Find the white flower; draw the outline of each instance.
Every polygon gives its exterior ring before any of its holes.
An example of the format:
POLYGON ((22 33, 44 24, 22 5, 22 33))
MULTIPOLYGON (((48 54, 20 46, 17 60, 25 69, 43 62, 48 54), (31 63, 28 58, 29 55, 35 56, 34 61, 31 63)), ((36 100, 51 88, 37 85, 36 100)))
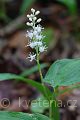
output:
POLYGON ((31 63, 34 59, 35 61, 36 54, 32 54, 30 52, 28 59, 29 57, 30 61, 31 63))
POLYGON ((42 46, 42 41, 38 41, 38 43, 36 40, 35 42, 31 42, 26 46, 32 47, 30 48, 35 48, 36 46, 40 47, 38 46, 42 46))
POLYGON ((31 48, 35 48, 36 44, 35 42, 31 42, 26 46, 30 46, 31 48))
POLYGON ((37 43, 37 46, 42 46, 42 41, 40 41, 35 43, 37 43))
POLYGON ((33 34, 31 30, 30 32, 28 31, 27 31, 27 36, 31 39, 33 38, 33 34))
POLYGON ((37 31, 38 33, 42 33, 41 32, 44 28, 43 29, 41 25, 37 25, 34 30, 35 31, 37 31))
POLYGON ((40 23, 42 19, 40 17, 37 21, 37 23, 40 23))
POLYGON ((41 11, 36 11, 35 15, 38 15, 40 12, 41 11))
POLYGON ((35 29, 33 33, 34 35, 35 37, 37 35, 37 31, 35 29))
POLYGON ((35 38, 38 40, 40 40, 44 37, 41 35, 40 35, 36 34, 35 38))
POLYGON ((45 46, 41 46, 40 45, 39 50, 41 53, 45 51, 46 49, 46 47, 45 46))

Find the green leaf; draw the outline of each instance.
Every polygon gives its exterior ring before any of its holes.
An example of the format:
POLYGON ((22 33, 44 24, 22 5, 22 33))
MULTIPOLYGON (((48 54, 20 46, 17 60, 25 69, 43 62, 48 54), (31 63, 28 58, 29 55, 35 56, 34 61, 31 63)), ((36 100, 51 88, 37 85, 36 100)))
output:
POLYGON ((48 98, 50 95, 51 97, 51 93, 47 87, 45 87, 46 91, 47 89, 47 95, 44 91, 44 89, 43 85, 42 84, 30 79, 28 79, 18 75, 10 73, 0 73, 0 81, 6 80, 10 80, 14 79, 19 81, 23 81, 23 82, 27 83, 32 86, 39 90, 44 96, 48 98))
POLYGON ((61 2, 66 5, 69 9, 71 15, 76 15, 77 11, 77 5, 76 0, 59 0, 57 1, 61 2))
POLYGON ((40 91, 43 92, 43 88, 41 84, 33 80, 25 78, 21 76, 15 74, 9 73, 0 73, 0 81, 6 80, 10 80, 15 79, 15 80, 22 81, 29 84, 30 85, 31 85, 36 88, 40 91))
MULTIPOLYGON (((24 71, 25 72, 22 72, 21 76, 26 77, 24 76, 28 76, 32 74, 33 74, 33 73, 38 71, 38 66, 37 65, 33 67, 24 71)), ((41 64, 41 69, 46 68, 48 65, 49 64, 41 64)))
POLYGON ((0 119, 3 120, 46 120, 44 119, 49 120, 49 118, 43 115, 37 114, 30 114, 18 112, 6 112, 0 111, 0 119))
POLYGON ((0 81, 13 79, 20 80, 24 79, 22 77, 15 74, 9 73, 0 73, 0 81))
POLYGON ((40 96, 35 100, 33 100, 33 102, 31 104, 31 108, 32 112, 37 113, 43 113, 45 109, 48 109, 49 107, 49 103, 47 99, 43 96, 42 95, 40 96))
POLYGON ((60 86, 67 86, 80 82, 80 59, 61 59, 63 60, 59 60, 52 64, 46 75, 44 79, 44 82, 51 84, 53 87, 60 86))
POLYGON ((36 0, 23 0, 23 2, 21 6, 20 13, 20 14, 24 14, 25 12, 36 0))

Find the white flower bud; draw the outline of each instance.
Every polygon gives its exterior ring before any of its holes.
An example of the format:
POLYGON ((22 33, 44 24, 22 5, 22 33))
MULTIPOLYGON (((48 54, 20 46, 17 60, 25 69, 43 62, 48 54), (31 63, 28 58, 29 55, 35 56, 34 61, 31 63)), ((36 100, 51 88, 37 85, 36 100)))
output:
POLYGON ((33 25, 33 23, 29 23, 31 24, 32 27, 33 25))
POLYGON ((33 20, 35 21, 37 18, 38 17, 34 17, 33 20))
POLYGON ((28 13, 27 17, 30 18, 30 15, 28 13))
POLYGON ((27 22, 26 24, 29 26, 31 26, 31 23, 27 22))
POLYGON ((31 23, 27 22, 26 24, 29 26, 33 26, 33 25, 32 21, 31 23))
POLYGON ((31 10, 34 14, 35 10, 35 9, 31 8, 31 10))
POLYGON ((32 21, 32 18, 30 16, 29 20, 32 21))
POLYGON ((41 22, 41 18, 40 17, 37 21, 37 23, 41 22))
POLYGON ((31 14, 30 17, 33 18, 34 16, 35 15, 31 14))
POLYGON ((36 11, 35 15, 38 15, 40 12, 41 11, 36 11))

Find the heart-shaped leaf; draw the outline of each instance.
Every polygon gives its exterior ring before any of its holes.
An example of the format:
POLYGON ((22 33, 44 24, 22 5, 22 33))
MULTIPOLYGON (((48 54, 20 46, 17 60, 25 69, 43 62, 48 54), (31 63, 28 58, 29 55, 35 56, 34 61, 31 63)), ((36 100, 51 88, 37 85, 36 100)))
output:
POLYGON ((1 110, 0 115, 0 119, 3 120, 46 120, 44 119, 49 120, 49 118, 43 115, 37 114, 30 114, 18 112, 2 112, 1 110))
POLYGON ((51 84, 53 87, 60 86, 67 86, 80 82, 80 59, 61 59, 63 60, 59 60, 52 64, 46 75, 44 79, 44 82, 51 84))
POLYGON ((43 85, 42 84, 30 79, 25 78, 19 75, 14 74, 10 73, 0 73, 0 81, 9 80, 10 80, 14 79, 18 81, 22 81, 29 84, 30 85, 34 87, 40 91, 44 96, 48 98, 49 97, 52 95, 49 89, 46 87, 45 88, 47 90, 47 94, 45 93, 43 85))

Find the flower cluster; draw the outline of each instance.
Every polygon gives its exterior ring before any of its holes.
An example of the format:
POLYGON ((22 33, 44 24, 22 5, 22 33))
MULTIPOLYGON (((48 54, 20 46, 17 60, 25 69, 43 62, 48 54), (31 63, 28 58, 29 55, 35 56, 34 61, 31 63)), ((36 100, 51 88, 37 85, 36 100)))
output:
MULTIPOLYGON (((40 12, 41 11, 34 11, 36 10, 32 8, 31 10, 32 14, 31 15, 27 15, 28 18, 30 22, 27 22, 27 25, 32 27, 33 28, 29 31, 27 31, 27 33, 26 37, 29 37, 29 42, 27 46, 31 47, 33 49, 34 47, 35 50, 38 49, 38 52, 41 53, 45 51, 46 50, 46 46, 44 44, 43 40, 45 36, 43 36, 42 31, 44 29, 39 23, 41 22, 41 18, 38 19, 37 16, 40 12)), ((35 59, 36 61, 36 54, 32 54, 30 53, 28 58, 31 60, 29 61, 31 61, 35 59)))

